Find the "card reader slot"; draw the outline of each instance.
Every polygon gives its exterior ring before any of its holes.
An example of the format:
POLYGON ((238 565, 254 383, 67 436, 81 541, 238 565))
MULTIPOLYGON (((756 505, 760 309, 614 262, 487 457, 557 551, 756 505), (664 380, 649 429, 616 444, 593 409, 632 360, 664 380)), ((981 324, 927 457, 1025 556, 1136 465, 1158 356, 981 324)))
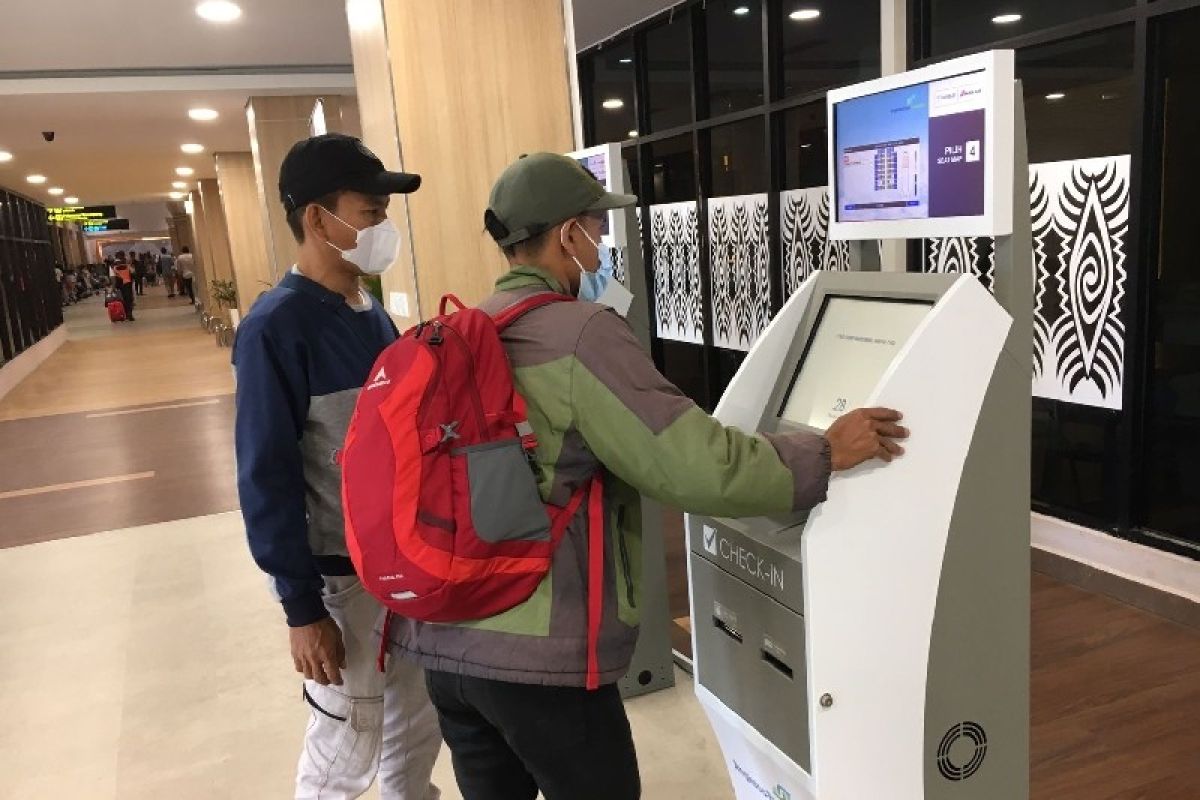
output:
POLYGON ((794 680, 794 673, 792 668, 786 663, 769 652, 765 648, 761 652, 761 657, 765 662, 790 680, 794 680))
POLYGON ((714 615, 713 620, 714 626, 731 638, 740 644, 744 641, 743 635, 737 630, 718 617, 714 615))

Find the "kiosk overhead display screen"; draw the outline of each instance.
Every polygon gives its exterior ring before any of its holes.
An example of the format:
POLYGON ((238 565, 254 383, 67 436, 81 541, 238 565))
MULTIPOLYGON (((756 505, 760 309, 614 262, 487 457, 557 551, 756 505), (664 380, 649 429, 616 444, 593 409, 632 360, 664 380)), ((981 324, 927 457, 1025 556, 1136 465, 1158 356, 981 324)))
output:
POLYGON ((838 212, 840 221, 864 221, 983 215, 985 202, 984 152, 987 147, 985 124, 985 98, 988 91, 986 73, 981 70, 964 75, 840 102, 835 108, 838 182, 838 212))
POLYGON ((929 302, 888 300, 871 298, 831 296, 826 299, 789 391, 783 401, 780 417, 793 423, 823 430, 845 413, 864 406, 885 372, 932 306, 929 302))
POLYGON ((1011 177, 1013 157, 1011 51, 1000 51, 966 58, 830 92, 831 166, 836 202, 834 238, 861 238, 854 235, 869 230, 870 237, 889 238, 964 235, 1005 235, 1011 231, 1011 177))

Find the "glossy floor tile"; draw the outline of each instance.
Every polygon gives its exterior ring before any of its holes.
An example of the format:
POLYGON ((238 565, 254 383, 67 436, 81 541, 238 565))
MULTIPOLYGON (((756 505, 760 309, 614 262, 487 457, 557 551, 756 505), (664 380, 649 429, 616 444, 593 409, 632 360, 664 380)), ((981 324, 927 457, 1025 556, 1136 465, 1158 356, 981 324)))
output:
MULTIPOLYGON (((286 630, 264 579, 247 555, 240 518, 235 512, 0 550, 0 605, 6 616, 0 631, 0 704, 17 724, 0 727, 0 772, 5 778, 0 797, 28 800, 214 800, 287 798, 307 714, 286 648, 286 630)), ((639 748, 647 798, 729 799, 731 791, 717 748, 684 674, 677 688, 630 702, 629 710, 639 748)), ((460 800, 444 752, 436 776, 448 800, 460 800)))

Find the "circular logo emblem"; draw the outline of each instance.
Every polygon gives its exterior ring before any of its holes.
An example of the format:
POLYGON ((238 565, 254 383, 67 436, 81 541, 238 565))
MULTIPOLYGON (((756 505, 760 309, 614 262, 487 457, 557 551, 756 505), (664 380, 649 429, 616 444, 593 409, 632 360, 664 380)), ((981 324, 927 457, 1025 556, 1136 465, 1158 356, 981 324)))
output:
POLYGON ((987 753, 987 739, 983 727, 977 723, 966 721, 953 726, 944 736, 938 748, 937 766, 940 774, 949 781, 961 781, 970 778, 981 768, 987 753))

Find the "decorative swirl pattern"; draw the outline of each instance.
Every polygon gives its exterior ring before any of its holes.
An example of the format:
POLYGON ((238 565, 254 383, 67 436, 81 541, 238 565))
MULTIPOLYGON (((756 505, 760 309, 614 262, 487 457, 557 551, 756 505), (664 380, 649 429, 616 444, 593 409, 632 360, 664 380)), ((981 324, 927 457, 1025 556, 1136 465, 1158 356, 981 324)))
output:
POLYGON ((712 309, 715 346, 747 352, 772 318, 771 299, 769 216, 766 195, 748 195, 713 199, 709 200, 709 240, 712 283, 712 309))

